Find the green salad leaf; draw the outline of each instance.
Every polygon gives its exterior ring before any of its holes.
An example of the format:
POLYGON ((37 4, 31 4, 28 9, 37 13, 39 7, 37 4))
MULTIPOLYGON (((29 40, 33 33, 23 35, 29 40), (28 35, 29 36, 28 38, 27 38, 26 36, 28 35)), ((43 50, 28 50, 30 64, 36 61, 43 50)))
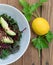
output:
POLYGON ((3 49, 1 54, 0 57, 0 58, 5 59, 10 53, 10 51, 6 49, 3 49))

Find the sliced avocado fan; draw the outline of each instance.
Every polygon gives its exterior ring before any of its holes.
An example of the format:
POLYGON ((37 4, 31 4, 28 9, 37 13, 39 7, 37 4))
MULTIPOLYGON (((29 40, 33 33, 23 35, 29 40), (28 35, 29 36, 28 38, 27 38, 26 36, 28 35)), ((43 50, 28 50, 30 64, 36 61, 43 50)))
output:
POLYGON ((13 39, 9 37, 4 36, 1 40, 1 42, 6 43, 11 43, 9 44, 14 43, 13 39))
POLYGON ((17 34, 15 32, 10 29, 7 22, 1 17, 0 18, 0 23, 3 28, 7 34, 11 36, 15 36, 17 34))

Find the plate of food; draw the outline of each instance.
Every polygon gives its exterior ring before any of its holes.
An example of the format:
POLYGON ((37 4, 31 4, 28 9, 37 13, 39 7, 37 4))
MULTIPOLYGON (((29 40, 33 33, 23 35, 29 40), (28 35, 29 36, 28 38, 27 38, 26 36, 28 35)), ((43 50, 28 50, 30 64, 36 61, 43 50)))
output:
POLYGON ((12 63, 19 59, 25 52, 27 50, 30 40, 31 32, 30 34, 30 29, 27 19, 25 17, 19 10, 12 6, 5 4, 0 4, 0 65, 4 64, 5 65, 12 63))

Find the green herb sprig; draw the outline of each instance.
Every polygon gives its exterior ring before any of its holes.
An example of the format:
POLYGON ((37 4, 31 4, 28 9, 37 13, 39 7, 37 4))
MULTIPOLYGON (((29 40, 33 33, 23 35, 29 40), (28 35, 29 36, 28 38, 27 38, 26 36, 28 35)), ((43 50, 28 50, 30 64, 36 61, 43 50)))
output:
POLYGON ((42 36, 38 36, 37 38, 32 39, 33 46, 38 49, 39 53, 39 58, 40 56, 40 50, 44 48, 49 48, 48 42, 49 44, 52 40, 53 38, 53 34, 50 30, 46 35, 42 36))
MULTIPOLYGON (((33 15, 33 12, 37 10, 43 3, 47 1, 48 0, 41 0, 38 2, 31 5, 25 0, 19 0, 19 1, 23 8, 22 12, 23 12, 29 22, 30 22, 33 15)), ((35 16, 36 16, 36 15, 35 14, 35 16)))

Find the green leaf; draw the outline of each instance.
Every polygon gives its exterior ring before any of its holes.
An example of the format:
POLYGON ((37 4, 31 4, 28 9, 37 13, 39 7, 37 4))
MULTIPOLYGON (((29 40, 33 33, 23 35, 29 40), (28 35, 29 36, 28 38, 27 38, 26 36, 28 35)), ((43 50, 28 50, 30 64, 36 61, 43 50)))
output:
POLYGON ((47 0, 40 0, 40 3, 43 3, 49 1, 47 0))
POLYGON ((31 5, 29 5, 29 3, 25 0, 19 0, 20 4, 23 6, 23 10, 22 10, 24 14, 28 21, 30 21, 33 13, 36 9, 42 5, 42 3, 46 1, 47 0, 42 0, 44 1, 40 0, 40 2, 35 3, 31 5))
POLYGON ((45 2, 47 2, 47 0, 41 0, 37 3, 35 3, 31 5, 31 12, 33 12, 38 8, 45 2))
POLYGON ((0 58, 5 59, 10 53, 10 51, 6 49, 4 50, 3 48, 2 53, 0 56, 0 58))
POLYGON ((22 10, 24 14, 28 21, 30 21, 32 16, 32 13, 30 11, 30 7, 26 7, 22 10))
POLYGON ((45 39, 40 36, 38 38, 34 38, 32 41, 32 42, 34 46, 35 47, 39 50, 40 48, 40 50, 44 48, 48 48, 48 44, 47 44, 45 39))
POLYGON ((53 34, 50 30, 45 36, 46 36, 46 40, 49 42, 51 42, 53 38, 53 34))
POLYGON ((23 8, 22 12, 25 14, 32 13, 30 11, 30 7, 26 7, 24 8, 23 8))
POLYGON ((31 9, 30 10, 30 5, 25 1, 27 0, 19 0, 19 1, 23 7, 24 7, 22 11, 29 22, 31 19, 31 17, 32 15, 30 11, 31 9))
POLYGON ((18 52, 18 51, 20 48, 20 41, 14 41, 16 42, 12 45, 14 46, 9 48, 12 54, 18 52))
POLYGON ((30 14, 25 14, 26 19, 27 17, 28 22, 30 22, 32 15, 30 14))
POLYGON ((40 3, 35 3, 31 5, 31 12, 33 12, 39 7, 43 4, 40 3))
POLYGON ((19 0, 20 4, 24 7, 28 7, 29 5, 27 1, 25 0, 19 0))

